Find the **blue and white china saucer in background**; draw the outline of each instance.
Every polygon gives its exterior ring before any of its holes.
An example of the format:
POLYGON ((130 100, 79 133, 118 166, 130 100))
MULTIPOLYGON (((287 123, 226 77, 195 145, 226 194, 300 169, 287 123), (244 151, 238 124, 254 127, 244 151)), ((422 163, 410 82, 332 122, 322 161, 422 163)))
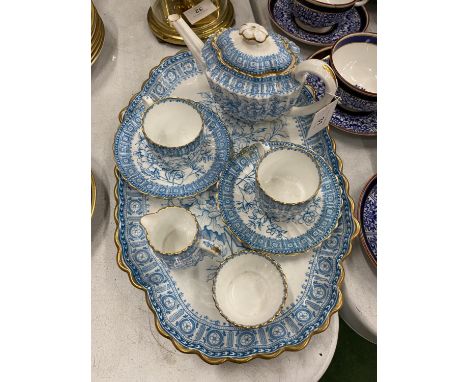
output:
POLYGON ((281 31, 295 40, 311 46, 332 46, 337 40, 346 35, 352 33, 365 31, 368 25, 368 15, 364 6, 357 6, 348 11, 342 22, 337 25, 329 32, 321 34, 310 32, 300 28, 294 19, 292 12, 292 0, 269 0, 269 13, 272 23, 281 31))
POLYGON ((360 237, 362 246, 365 252, 373 264, 377 267, 377 175, 374 175, 367 183, 363 189, 360 198, 358 210, 360 223, 362 228, 361 230, 360 237))
POLYGON ((271 142, 262 144, 268 147, 275 148, 283 147, 303 150, 313 155, 319 167, 322 180, 320 190, 307 210, 299 215, 284 221, 276 221, 268 217, 261 208, 255 195, 255 170, 261 154, 259 147, 260 143, 247 147, 231 160, 223 173, 219 182, 218 201, 222 218, 233 234, 243 243, 250 248, 265 252, 276 254, 292 254, 301 253, 319 245, 322 241, 329 237, 335 228, 341 213, 342 200, 341 189, 337 178, 328 164, 318 155, 311 150, 304 147, 285 142, 271 142))
POLYGON ((182 198, 196 195, 204 191, 216 183, 230 156, 231 144, 229 135, 221 119, 207 107, 199 103, 198 107, 203 116, 205 126, 204 141, 197 153, 197 160, 193 160, 193 156, 187 155, 175 158, 164 158, 153 149, 142 132, 142 118, 144 107, 133 113, 125 118, 117 131, 114 142, 114 158, 121 174, 130 184, 141 192, 155 197, 166 198, 182 198))
MULTIPOLYGON (((356 135, 373 137, 377 135, 377 111, 366 113, 355 113, 347 111, 337 106, 329 124, 333 127, 339 130, 356 135)), ((323 95, 324 89, 324 85, 318 77, 310 75, 307 81, 313 86, 317 93, 317 97, 319 98, 323 95)), ((328 63, 328 56, 332 48, 327 47, 320 50, 311 55, 309 58, 321 59, 328 63)))

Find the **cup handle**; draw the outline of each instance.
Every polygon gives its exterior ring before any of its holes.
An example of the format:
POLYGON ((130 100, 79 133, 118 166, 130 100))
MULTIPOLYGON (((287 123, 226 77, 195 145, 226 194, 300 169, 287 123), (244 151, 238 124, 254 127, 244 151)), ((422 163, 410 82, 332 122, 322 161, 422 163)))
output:
POLYGON ((363 6, 369 1, 367 0, 360 0, 362 1, 357 1, 355 4, 355 6, 363 6))
POLYGON ((221 249, 212 242, 207 240, 201 239, 203 240, 199 240, 198 244, 198 248, 209 253, 214 257, 219 256, 221 256, 221 249), (204 243, 204 241, 210 244, 208 244, 208 245, 204 243))
POLYGON ((338 86, 335 74, 330 66, 322 61, 317 59, 308 59, 298 64, 294 73, 295 78, 301 83, 304 84, 308 75, 313 74, 319 77, 325 84, 325 95, 317 102, 304 106, 295 106, 291 108, 288 114, 291 116, 303 116, 313 114, 327 105, 334 99, 334 96, 338 86))
POLYGON ((146 109, 147 109, 153 105, 154 104, 154 100, 151 97, 147 96, 143 96, 142 99, 146 107, 146 109))

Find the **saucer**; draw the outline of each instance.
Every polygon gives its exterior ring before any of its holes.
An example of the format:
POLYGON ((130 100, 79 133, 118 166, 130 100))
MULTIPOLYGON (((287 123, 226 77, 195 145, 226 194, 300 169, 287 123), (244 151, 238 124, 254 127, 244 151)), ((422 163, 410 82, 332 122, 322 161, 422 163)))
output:
POLYGON ((348 11, 342 22, 338 23, 330 32, 321 34, 310 32, 300 28, 295 21, 292 12, 292 0, 270 0, 268 5, 270 18, 275 26, 287 35, 296 40, 311 46, 332 46, 337 40, 346 35, 352 33, 365 31, 368 25, 368 15, 364 6, 357 6, 348 11))
MULTIPOLYGON (((362 136, 377 136, 377 111, 369 113, 355 113, 347 111, 337 106, 330 122, 331 126, 339 130, 349 133, 362 136)), ((324 85, 318 77, 310 75, 307 81, 315 88, 318 99, 324 94, 324 85)), ((320 50, 311 55, 308 59, 320 59, 328 63, 328 56, 332 49, 328 47, 320 50)))
POLYGON ((295 254, 304 252, 321 244, 323 240, 327 239, 336 227, 340 216, 342 203, 341 190, 338 179, 324 159, 306 147, 285 142, 271 142, 263 144, 272 148, 282 147, 303 150, 313 155, 319 167, 322 180, 321 186, 319 191, 305 212, 285 221, 276 221, 268 217, 260 207, 255 194, 255 169, 259 159, 259 149, 257 145, 253 145, 241 150, 237 156, 229 162, 220 179, 218 194, 218 202, 222 218, 231 231, 243 244, 252 249, 275 254, 295 254))
POLYGON ((362 246, 365 252, 374 265, 377 266, 377 175, 374 175, 368 182, 363 189, 360 199, 358 208, 359 214, 359 218, 362 229, 361 228, 360 238, 362 246))
POLYGON ((233 325, 247 329, 258 328, 272 322, 281 312, 285 304, 288 293, 286 278, 280 265, 268 256, 259 252, 251 251, 243 251, 229 256, 223 260, 218 269, 214 279, 212 289, 214 302, 221 315, 233 325))
POLYGON ((121 174, 131 185, 142 193, 161 198, 182 198, 196 195, 206 190, 218 181, 219 177, 229 158, 231 147, 229 135, 223 123, 218 116, 207 107, 199 103, 200 108, 205 124, 203 144, 196 154, 196 160, 190 155, 185 155, 175 158, 164 158, 153 150, 142 131, 142 122, 143 108, 124 119, 116 134, 114 142, 114 157, 121 174))

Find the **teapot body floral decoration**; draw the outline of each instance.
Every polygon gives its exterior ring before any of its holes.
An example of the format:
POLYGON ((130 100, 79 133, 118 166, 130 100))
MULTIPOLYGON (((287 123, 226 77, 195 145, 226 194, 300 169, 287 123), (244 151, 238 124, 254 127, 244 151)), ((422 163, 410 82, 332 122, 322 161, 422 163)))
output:
POLYGON ((198 68, 204 72, 216 101, 225 112, 237 118, 252 122, 264 120, 273 120, 285 114, 296 116, 312 114, 328 104, 333 99, 337 86, 336 78, 331 68, 320 60, 311 59, 302 61, 299 55, 300 51, 297 45, 276 33, 270 32, 258 24, 252 23, 245 24, 238 30, 230 28, 209 37, 205 44, 200 40, 179 15, 170 15, 169 19, 182 37, 195 58, 198 68), (305 106, 295 106, 308 74, 314 74, 322 79, 325 84, 325 96, 318 102, 305 106))

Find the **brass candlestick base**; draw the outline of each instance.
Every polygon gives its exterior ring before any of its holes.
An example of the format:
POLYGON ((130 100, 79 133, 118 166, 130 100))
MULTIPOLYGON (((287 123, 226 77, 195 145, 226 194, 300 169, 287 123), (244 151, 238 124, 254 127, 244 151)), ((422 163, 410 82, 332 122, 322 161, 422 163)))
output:
MULTIPOLYGON (((174 28, 171 27, 164 12, 160 3, 159 6, 150 7, 147 14, 147 20, 152 33, 159 39, 177 45, 185 45, 184 41, 174 28)), ((234 24, 234 10, 231 2, 227 0, 224 9, 218 9, 218 17, 212 17, 212 20, 203 24, 200 22, 200 27, 196 24, 193 28, 194 32, 203 40, 223 28, 228 28, 234 24)), ((205 19, 209 19, 210 15, 205 19)))

